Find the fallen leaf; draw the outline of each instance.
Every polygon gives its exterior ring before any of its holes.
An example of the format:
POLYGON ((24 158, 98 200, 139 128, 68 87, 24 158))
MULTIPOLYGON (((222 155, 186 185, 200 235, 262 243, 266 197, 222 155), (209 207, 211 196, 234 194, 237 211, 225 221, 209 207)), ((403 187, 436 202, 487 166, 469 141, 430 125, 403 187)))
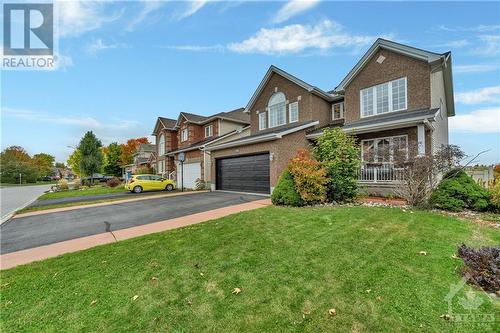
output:
POLYGON ((366 292, 366 293, 370 293, 371 291, 371 289, 367 289, 366 292))
POLYGON ((200 276, 204 276, 204 274, 202 273, 200 273, 200 276))
POLYGON ((92 300, 90 304, 91 305, 95 305, 97 302, 97 300, 92 300))
POLYGON ((192 305, 192 301, 190 300, 188 300, 187 303, 190 307, 192 305))
POLYGON ((13 303, 13 302, 9 300, 10 301, 8 301, 4 304, 9 305, 13 303))
POLYGON ((378 301, 382 301, 383 298, 381 296, 377 296, 376 299, 378 301))
POLYGON ((336 314, 336 309, 334 308, 332 308, 328 310, 328 314, 331 316, 335 316, 337 313, 336 314))
POLYGON ((133 301, 138 300, 136 299, 140 296, 136 295, 135 296, 134 295, 132 299, 133 301))
POLYGON ((158 279, 158 278, 153 276, 151 279, 151 281, 157 281, 158 279))
POLYGON ((234 288, 233 292, 231 293, 238 295, 240 292, 241 294, 241 289, 239 288, 234 288))
POLYGON ((419 254, 425 256, 427 255, 427 252, 425 251, 420 251, 419 254))
POLYGON ((458 259, 460 258, 455 255, 457 254, 454 254, 450 257, 453 259, 458 259))
POLYGON ((100 262, 103 263, 103 264, 108 262, 105 260, 104 260, 100 262))
POLYGON ((1 285, 2 287, 6 287, 10 285, 10 283, 6 283, 1 285))
POLYGON ((441 315, 440 318, 441 318, 448 321, 451 320, 451 316, 448 314, 443 314, 445 315, 441 315))

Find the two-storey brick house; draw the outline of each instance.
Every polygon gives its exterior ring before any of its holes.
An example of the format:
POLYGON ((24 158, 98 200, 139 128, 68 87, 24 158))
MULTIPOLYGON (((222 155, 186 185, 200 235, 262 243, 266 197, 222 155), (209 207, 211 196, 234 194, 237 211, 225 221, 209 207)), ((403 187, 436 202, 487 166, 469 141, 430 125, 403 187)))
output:
POLYGON ((195 188, 197 178, 209 182, 209 173, 210 157, 204 148, 211 144, 241 137, 249 134, 250 116, 245 113, 243 107, 232 111, 219 113, 209 116, 205 116, 182 112, 178 116, 177 120, 159 117, 153 131, 157 144, 157 173, 165 177, 178 180, 178 187, 183 183, 184 188, 195 188), (180 154, 184 155, 183 164, 179 159, 180 154))
POLYGON ((408 147, 414 143, 417 148, 415 154, 431 153, 443 144, 448 144, 448 117, 454 116, 454 103, 450 52, 439 54, 411 47, 379 38, 335 89, 328 92, 306 83, 278 68, 271 66, 244 110, 250 115, 251 131, 249 136, 227 142, 214 144, 206 148, 211 154, 211 181, 213 189, 270 193, 287 164, 299 149, 308 149, 327 127, 340 127, 345 131, 356 136, 361 146, 362 167, 359 180, 366 186, 379 192, 390 187, 397 179, 397 171, 393 160, 396 153, 410 153, 408 147))

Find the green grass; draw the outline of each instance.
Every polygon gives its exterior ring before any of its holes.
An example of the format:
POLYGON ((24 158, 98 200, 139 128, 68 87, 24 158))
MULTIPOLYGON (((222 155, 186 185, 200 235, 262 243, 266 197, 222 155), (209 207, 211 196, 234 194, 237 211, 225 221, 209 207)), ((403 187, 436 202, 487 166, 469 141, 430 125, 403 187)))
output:
MULTIPOLYGON (((447 332, 485 332, 499 330, 500 306, 498 301, 485 301, 475 313, 497 315, 497 324, 447 321, 439 317, 449 309, 444 299, 451 285, 460 282, 461 260, 451 258, 462 241, 471 246, 500 244, 500 234, 498 230, 451 217, 420 211, 411 212, 393 208, 346 207, 338 208, 307 208, 303 209, 266 207, 193 226, 119 242, 3 271, 0 308, 2 331, 7 332, 329 332, 447 332), (338 314, 332 318, 327 313, 329 308, 335 308, 338 314), (237 287, 243 291, 238 295, 230 293, 237 287), (427 256, 418 254, 426 250, 427 256)), ((454 310, 465 312, 458 301, 467 294, 485 297, 476 289, 466 286, 455 297, 454 310)))
POLYGON ((109 187, 97 186, 98 187, 93 187, 82 190, 68 190, 43 194, 37 199, 44 200, 62 198, 71 197, 86 196, 100 194, 120 193, 124 193, 128 191, 123 186, 119 186, 114 188, 109 187))

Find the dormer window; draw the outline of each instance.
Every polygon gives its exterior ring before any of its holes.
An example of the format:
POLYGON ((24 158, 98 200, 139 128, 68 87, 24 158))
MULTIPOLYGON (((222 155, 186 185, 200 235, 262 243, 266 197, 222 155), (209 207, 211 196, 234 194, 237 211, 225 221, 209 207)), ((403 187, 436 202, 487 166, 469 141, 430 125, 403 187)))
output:
POLYGON ((340 102, 332 105, 332 120, 344 119, 344 102, 340 102))
POLYGON ((270 99, 268 104, 268 108, 269 120, 268 122, 269 128, 280 126, 286 124, 286 99, 284 94, 280 92, 276 92, 278 93, 273 94, 270 99))
POLYGON ((211 137, 213 134, 213 126, 211 125, 207 126, 204 129, 205 134, 205 138, 211 137))
POLYGON ((188 129, 186 128, 182 130, 181 133, 181 142, 187 141, 188 139, 188 129))

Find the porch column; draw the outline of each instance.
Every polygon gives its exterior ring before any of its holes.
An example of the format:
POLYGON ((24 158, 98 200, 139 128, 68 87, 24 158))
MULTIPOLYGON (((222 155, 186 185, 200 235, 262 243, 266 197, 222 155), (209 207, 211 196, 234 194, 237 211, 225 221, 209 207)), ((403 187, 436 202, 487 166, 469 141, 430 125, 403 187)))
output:
POLYGON ((426 147, 425 140, 425 127, 423 124, 419 124, 418 126, 417 124, 417 137, 418 151, 418 155, 421 156, 425 155, 425 145, 426 147))

